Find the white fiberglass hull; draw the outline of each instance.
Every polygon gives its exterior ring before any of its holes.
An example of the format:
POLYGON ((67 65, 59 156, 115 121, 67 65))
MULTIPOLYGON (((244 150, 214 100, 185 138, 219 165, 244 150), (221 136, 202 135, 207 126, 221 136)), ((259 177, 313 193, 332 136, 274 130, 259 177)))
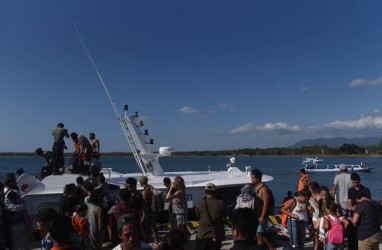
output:
MULTIPOLYGON (((211 182, 215 184, 217 188, 217 193, 226 203, 230 203, 239 194, 241 186, 251 183, 250 172, 246 173, 236 169, 229 174, 227 170, 218 172, 214 171, 186 172, 166 172, 164 176, 148 176, 148 183, 158 189, 163 191, 163 195, 166 196, 166 188, 163 184, 163 177, 169 177, 172 181, 178 174, 184 178, 187 192, 188 208, 194 207, 195 203, 205 197, 204 188, 207 183, 211 182)), ((70 174, 58 175, 52 175, 47 177, 40 181, 29 175, 24 174, 18 181, 23 197, 27 204, 28 210, 31 214, 36 213, 40 207, 50 207, 57 208, 57 204, 59 199, 62 195, 65 184, 76 183, 77 175, 70 174)), ((111 188, 111 193, 116 201, 118 198, 118 190, 124 187, 125 180, 129 177, 133 177, 137 179, 143 174, 139 173, 124 174, 112 171, 111 169, 104 169, 103 172, 111 188)), ((263 182, 272 181, 273 177, 267 175, 263 175, 263 182)), ((140 190, 141 188, 138 183, 137 189, 140 190)))
MULTIPOLYGON (((334 172, 340 172, 340 170, 338 169, 309 169, 305 168, 305 171, 308 173, 313 173, 334 172)), ((367 167, 369 168, 354 168, 347 171, 349 172, 367 172, 371 171, 372 167, 367 167)))

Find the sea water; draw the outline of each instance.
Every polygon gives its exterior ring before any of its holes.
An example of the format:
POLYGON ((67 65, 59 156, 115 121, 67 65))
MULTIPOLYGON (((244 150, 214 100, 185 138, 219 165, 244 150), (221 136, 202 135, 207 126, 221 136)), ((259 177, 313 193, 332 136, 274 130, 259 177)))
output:
MULTIPOLYGON (((236 157, 236 164, 242 171, 247 166, 251 166, 251 169, 258 168, 265 174, 270 175, 275 179, 267 184, 272 190, 276 201, 276 205, 280 206, 284 197, 286 196, 287 191, 295 192, 299 177, 300 164, 302 157, 280 156, 273 157, 269 156, 257 156, 251 157, 236 157)), ((226 167, 230 157, 178 157, 171 156, 159 158, 164 171, 208 171, 208 167, 212 170, 226 171, 226 167)), ((381 187, 382 181, 382 157, 325 157, 323 162, 337 164, 343 163, 348 164, 358 164, 362 162, 367 162, 374 168, 368 173, 360 173, 362 184, 370 189, 372 194, 372 198, 376 200, 382 199, 382 191, 381 187)), ((0 181, 3 181, 6 173, 13 172, 22 167, 26 172, 39 177, 41 166, 45 163, 42 157, 0 157, 0 181)), ((104 168, 111 168, 115 171, 125 173, 140 171, 133 157, 100 157, 104 168)), ((315 173, 310 175, 312 181, 316 181, 321 185, 328 186, 331 191, 335 173, 315 173)), ((68 157, 64 161, 68 163, 68 157)))

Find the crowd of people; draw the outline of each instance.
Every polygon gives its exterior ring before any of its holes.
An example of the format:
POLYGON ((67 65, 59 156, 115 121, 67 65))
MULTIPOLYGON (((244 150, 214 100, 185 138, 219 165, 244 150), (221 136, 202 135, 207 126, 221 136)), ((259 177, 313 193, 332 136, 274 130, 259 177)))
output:
POLYGON ((311 231, 315 250, 322 249, 332 250, 335 249, 345 249, 358 250, 369 249, 374 250, 379 249, 380 225, 381 203, 372 199, 370 190, 361 184, 361 178, 359 174, 355 172, 348 174, 346 164, 340 164, 340 173, 335 176, 332 190, 325 186, 320 186, 317 182, 311 181, 309 176, 302 168, 300 171, 300 178, 298 184, 298 191, 295 197, 289 197, 284 203, 280 211, 287 216, 287 225, 290 242, 292 248, 304 249, 307 228, 311 228, 311 231))
POLYGON ((35 151, 36 154, 44 158, 45 164, 41 169, 40 179, 42 179, 50 175, 60 175, 65 172, 64 157, 64 151, 67 147, 64 139, 70 137, 73 142, 73 146, 74 150, 71 158, 69 162, 68 172, 75 174, 88 174, 92 167, 101 171, 102 165, 100 161, 100 141, 96 137, 94 132, 89 133, 89 139, 83 135, 78 135, 77 133, 73 132, 69 134, 63 123, 58 123, 56 127, 52 130, 53 142, 52 150, 44 150, 38 147, 35 151))

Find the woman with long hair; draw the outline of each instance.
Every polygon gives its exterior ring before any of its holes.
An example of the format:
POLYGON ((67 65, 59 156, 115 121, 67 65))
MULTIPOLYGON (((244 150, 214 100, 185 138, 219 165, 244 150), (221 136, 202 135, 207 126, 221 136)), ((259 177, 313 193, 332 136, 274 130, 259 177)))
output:
POLYGON ((170 188, 167 194, 166 199, 170 201, 172 204, 172 212, 174 216, 172 217, 173 221, 170 222, 173 228, 176 229, 182 230, 186 230, 187 214, 188 210, 187 209, 187 205, 186 188, 184 180, 181 176, 176 176, 171 184, 170 188), (176 189, 175 193, 173 190, 176 189))

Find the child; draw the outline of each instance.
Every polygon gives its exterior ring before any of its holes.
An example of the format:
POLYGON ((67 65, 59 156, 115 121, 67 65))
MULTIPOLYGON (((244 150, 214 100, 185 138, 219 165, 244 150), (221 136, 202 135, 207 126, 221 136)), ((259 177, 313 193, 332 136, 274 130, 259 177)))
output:
POLYGON ((327 209, 328 204, 334 201, 333 197, 330 196, 329 188, 325 186, 321 186, 319 190, 320 190, 320 197, 318 202, 319 206, 319 217, 316 224, 316 227, 318 227, 318 232, 319 240, 320 244, 322 244, 323 249, 326 249, 327 234, 324 229, 323 227, 324 223, 324 217, 326 217, 327 213, 327 209))
POLYGON ((340 217, 340 208, 338 204, 332 201, 326 205, 327 216, 324 217, 324 223, 323 227, 327 232, 327 239, 326 250, 344 250, 344 230, 349 226, 349 221, 342 217, 340 217))
POLYGON ((73 227, 78 235, 82 237, 86 237, 86 239, 89 235, 89 224, 86 217, 87 211, 87 205, 85 204, 78 204, 75 208, 75 212, 72 217, 72 223, 73 227))
POLYGON ((291 247, 297 247, 303 250, 304 246, 306 233, 306 222, 308 221, 308 217, 307 212, 309 208, 307 204, 310 197, 310 193, 308 189, 303 189, 298 192, 297 196, 293 199, 288 200, 281 209, 281 212, 288 215, 287 221, 288 225, 288 232, 290 240, 291 247))
POLYGON ((314 246, 314 250, 318 250, 319 248, 319 239, 318 235, 319 219, 320 212, 319 203, 320 198, 321 200, 320 189, 319 184, 316 182, 311 182, 309 186, 309 190, 310 190, 312 196, 309 200, 309 203, 312 208, 311 213, 312 220, 312 224, 313 228, 312 227, 313 234, 314 246))

